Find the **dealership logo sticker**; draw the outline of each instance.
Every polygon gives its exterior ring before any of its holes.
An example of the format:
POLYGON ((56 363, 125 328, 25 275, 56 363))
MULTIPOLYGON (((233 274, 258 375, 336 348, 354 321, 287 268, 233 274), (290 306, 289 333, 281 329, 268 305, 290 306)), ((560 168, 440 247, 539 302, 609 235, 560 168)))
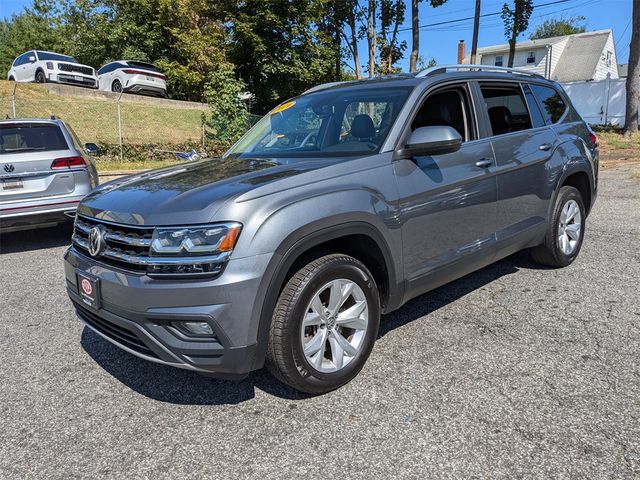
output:
POLYGON ((91 296, 93 292, 93 287, 91 283, 88 279, 83 278, 81 281, 81 287, 84 294, 88 296, 91 296))

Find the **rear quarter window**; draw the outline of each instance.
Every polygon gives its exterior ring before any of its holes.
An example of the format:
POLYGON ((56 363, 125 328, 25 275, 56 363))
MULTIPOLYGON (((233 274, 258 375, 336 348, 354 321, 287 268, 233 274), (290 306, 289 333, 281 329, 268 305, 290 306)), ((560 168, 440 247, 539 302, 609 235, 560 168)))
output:
POLYGON ((550 87, 534 84, 529 84, 539 104, 542 112, 547 124, 553 124, 558 122, 564 114, 567 108, 567 106, 558 92, 554 89, 550 87))
POLYGON ((5 154, 18 153, 32 151, 42 151, 65 150, 69 148, 62 132, 57 125, 39 124, 16 124, 0 125, 0 154, 5 154))

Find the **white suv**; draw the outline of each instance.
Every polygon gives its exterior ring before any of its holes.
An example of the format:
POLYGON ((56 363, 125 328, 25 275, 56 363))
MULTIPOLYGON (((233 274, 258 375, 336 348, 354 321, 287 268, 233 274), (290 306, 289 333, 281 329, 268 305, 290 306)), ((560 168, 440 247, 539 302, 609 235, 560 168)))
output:
POLYGON ((165 77, 154 65, 145 62, 135 61, 119 60, 104 65, 97 71, 99 89, 106 91, 133 93, 165 97, 167 96, 165 77))
POLYGON ((35 82, 39 83, 52 82, 69 84, 93 88, 97 88, 97 79, 95 71, 92 67, 80 64, 77 60, 70 56, 46 51, 32 50, 22 54, 15 59, 8 73, 8 80, 19 82, 35 82))

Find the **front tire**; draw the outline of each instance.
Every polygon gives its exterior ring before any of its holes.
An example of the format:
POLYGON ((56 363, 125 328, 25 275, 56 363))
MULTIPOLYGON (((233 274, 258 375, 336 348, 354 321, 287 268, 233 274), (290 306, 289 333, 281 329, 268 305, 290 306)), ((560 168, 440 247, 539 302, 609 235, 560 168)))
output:
POLYGON ((35 81, 36 83, 40 83, 41 84, 46 83, 46 77, 43 71, 39 70, 41 71, 36 72, 35 81))
POLYGON ((285 286, 278 300, 272 319, 266 364, 270 372, 284 383, 300 391, 312 394, 322 394, 338 388, 351 380, 359 373, 370 354, 378 332, 380 313, 380 300, 377 286, 371 274, 363 264, 352 257, 341 254, 331 254, 313 261, 295 273, 285 286))
POLYGON ((570 265, 577 257, 581 248, 584 236, 586 212, 583 199, 580 193, 576 188, 569 186, 562 186, 558 193, 543 245, 531 249, 531 257, 538 263, 553 267, 564 267, 570 265))

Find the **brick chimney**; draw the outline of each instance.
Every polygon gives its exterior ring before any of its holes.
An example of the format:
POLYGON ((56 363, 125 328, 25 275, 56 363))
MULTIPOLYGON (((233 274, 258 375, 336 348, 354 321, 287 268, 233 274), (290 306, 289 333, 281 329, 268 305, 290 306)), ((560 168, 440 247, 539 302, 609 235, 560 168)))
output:
POLYGON ((457 62, 458 64, 462 64, 464 60, 465 56, 465 42, 464 40, 460 40, 458 44, 457 58, 457 62))

